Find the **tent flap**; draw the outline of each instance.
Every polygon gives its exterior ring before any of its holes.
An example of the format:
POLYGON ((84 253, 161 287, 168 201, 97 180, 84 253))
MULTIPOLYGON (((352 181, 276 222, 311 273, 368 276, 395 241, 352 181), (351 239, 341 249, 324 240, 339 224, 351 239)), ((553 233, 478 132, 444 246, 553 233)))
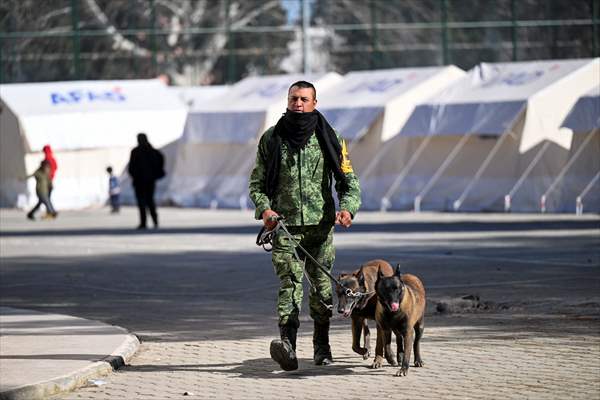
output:
POLYGON ((322 112, 328 121, 340 134, 345 139, 350 140, 357 139, 365 133, 380 114, 384 111, 384 107, 356 107, 354 108, 334 108, 326 109, 322 112))
POLYGON ((461 135, 467 133, 471 133, 495 135, 500 135, 507 131, 526 105, 526 101, 507 101, 503 102, 468 103, 464 104, 438 104, 434 105, 426 104, 417 106, 406 124, 401 131, 401 135, 406 136, 447 135, 461 135))
POLYGON ((218 112, 206 113, 198 113, 190 114, 187 119, 183 137, 183 142, 188 143, 245 143, 256 138, 257 133, 264 124, 265 112, 218 112))
POLYGON ((584 96, 586 97, 581 97, 568 115, 562 125, 564 127, 569 128, 574 132, 581 133, 590 131, 593 129, 600 129, 600 96, 584 96))

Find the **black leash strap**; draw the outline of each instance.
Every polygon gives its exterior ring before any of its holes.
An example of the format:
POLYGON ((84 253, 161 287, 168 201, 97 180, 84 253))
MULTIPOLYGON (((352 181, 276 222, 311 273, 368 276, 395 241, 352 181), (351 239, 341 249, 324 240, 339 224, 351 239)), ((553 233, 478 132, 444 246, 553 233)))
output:
POLYGON ((271 252, 273 247, 272 241, 278 229, 278 226, 271 230, 267 230, 266 226, 263 225, 256 238, 256 243, 258 246, 262 246, 265 251, 271 252), (266 246, 270 245, 270 247, 266 246))
MULTIPOLYGON (((279 216, 276 218, 277 224, 272 230, 267 230, 265 226, 262 227, 257 237, 256 244, 263 247, 268 252, 272 251, 272 240, 278 231, 281 230, 296 247, 298 248, 333 281, 342 287, 345 286, 337 279, 322 265, 305 249, 300 244, 287 229, 283 221, 285 217, 279 216), (271 246, 270 248, 266 247, 267 245, 271 246)), ((354 292, 349 289, 346 290, 353 294, 354 292)))

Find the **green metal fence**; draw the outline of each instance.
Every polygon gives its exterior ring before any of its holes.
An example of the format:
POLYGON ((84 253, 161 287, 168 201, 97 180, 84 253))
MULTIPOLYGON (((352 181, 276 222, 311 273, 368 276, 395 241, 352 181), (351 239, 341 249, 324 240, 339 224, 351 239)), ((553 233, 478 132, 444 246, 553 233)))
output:
POLYGON ((244 5, 236 0, 210 0, 210 11, 214 16, 196 25, 189 24, 177 30, 178 38, 186 37, 185 45, 171 46, 174 28, 168 25, 175 15, 184 22, 185 17, 166 7, 167 2, 156 0, 57 0, 47 1, 5 0, 0 8, 0 82, 96 79, 150 78, 163 73, 185 77, 190 84, 234 82, 249 73, 279 73, 289 71, 282 66, 285 59, 291 57, 290 65, 305 72, 325 70, 347 71, 365 69, 452 64, 467 69, 479 62, 488 62, 591 57, 600 56, 600 0, 528 0, 401 0, 254 0, 253 8, 246 9, 245 16, 264 7, 265 12, 245 24, 238 23, 245 17, 233 13, 244 5), (217 50, 203 45, 218 36, 225 40, 217 50), (108 10, 103 18, 92 18, 93 12, 108 10), (299 36, 303 45, 290 50, 290 46, 299 36), (317 61, 315 55, 326 55, 326 61, 317 61), (215 60, 210 66, 205 66, 207 59, 215 60), (294 64, 294 52, 300 61, 294 64), (216 17, 222 11, 223 18, 216 17))

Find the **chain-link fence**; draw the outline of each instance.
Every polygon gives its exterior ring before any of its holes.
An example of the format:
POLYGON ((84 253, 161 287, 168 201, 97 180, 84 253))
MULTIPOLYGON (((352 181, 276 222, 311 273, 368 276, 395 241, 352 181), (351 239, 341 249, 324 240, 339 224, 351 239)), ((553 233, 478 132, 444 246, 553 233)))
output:
POLYGON ((4 0, 0 5, 0 82, 49 81, 56 80, 145 78, 166 74, 177 84, 216 84, 236 81, 249 74, 338 71, 451 64, 467 69, 480 62, 490 62, 591 57, 600 55, 600 0, 255 0, 4 0))

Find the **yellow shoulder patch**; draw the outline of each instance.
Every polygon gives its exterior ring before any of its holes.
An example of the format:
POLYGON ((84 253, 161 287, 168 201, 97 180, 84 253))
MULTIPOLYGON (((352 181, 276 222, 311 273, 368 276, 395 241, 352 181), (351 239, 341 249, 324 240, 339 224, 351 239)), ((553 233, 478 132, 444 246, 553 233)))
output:
POLYGON ((349 158, 348 157, 348 153, 345 140, 342 140, 342 156, 341 169, 343 173, 352 173, 353 169, 349 158))

